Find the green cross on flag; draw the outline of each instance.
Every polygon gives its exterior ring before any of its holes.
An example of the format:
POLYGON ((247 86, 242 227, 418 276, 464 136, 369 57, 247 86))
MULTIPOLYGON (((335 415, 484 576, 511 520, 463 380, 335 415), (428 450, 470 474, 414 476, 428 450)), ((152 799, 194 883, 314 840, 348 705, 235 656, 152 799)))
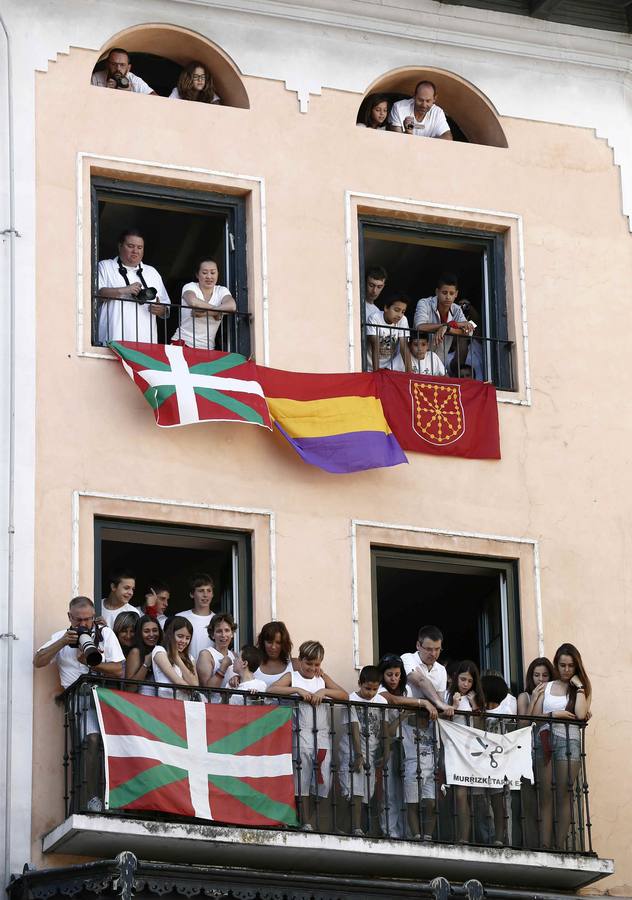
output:
POLYGON ((97 687, 93 690, 106 758, 106 809, 149 810, 247 826, 296 825, 292 764, 291 709, 287 707, 213 704, 151 697, 97 687))
POLYGON ((139 388, 152 408, 158 425, 168 427, 206 421, 237 421, 264 426, 271 430, 271 424, 266 401, 256 375, 256 365, 238 354, 198 350, 176 345, 162 345, 127 342, 110 342, 109 346, 118 356, 126 372, 139 388))

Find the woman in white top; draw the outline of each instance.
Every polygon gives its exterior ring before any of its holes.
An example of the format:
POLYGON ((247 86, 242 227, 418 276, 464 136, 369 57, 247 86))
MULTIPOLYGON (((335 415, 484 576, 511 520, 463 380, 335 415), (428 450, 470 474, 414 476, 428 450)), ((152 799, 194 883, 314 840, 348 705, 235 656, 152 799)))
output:
POLYGON ((219 277, 219 269, 216 260, 208 258, 200 261, 197 267, 196 280, 185 284, 182 290, 180 317, 180 324, 173 336, 172 341, 181 340, 187 346, 200 349, 214 349, 216 335, 221 323, 223 314, 236 311, 236 303, 227 288, 217 284, 219 277))
POLYGON ((579 652, 572 644, 564 643, 557 649, 553 662, 556 679, 547 683, 535 703, 533 714, 547 716, 556 722, 540 731, 540 747, 537 747, 536 756, 542 823, 542 848, 564 850, 572 817, 574 798, 574 785, 581 768, 581 734, 579 728, 568 723, 579 720, 584 720, 588 717, 591 700, 591 685, 579 652))
MULTIPOLYGON (((228 688, 230 681, 234 674, 232 667, 235 656, 230 647, 237 629, 237 625, 230 613, 217 613, 211 620, 208 626, 208 634, 215 646, 201 650, 197 659, 197 669, 200 686, 210 688, 228 688)), ((222 703, 222 695, 214 693, 211 697, 211 703, 222 703)))
POLYGON ((193 61, 183 69, 179 77, 177 85, 169 95, 169 99, 175 99, 217 104, 221 103, 220 97, 215 93, 213 80, 210 72, 201 62, 193 61))
POLYGON ((127 678, 128 666, 127 661, 132 649, 135 644, 135 628, 138 617, 136 612, 125 611, 118 614, 112 624, 112 629, 118 640, 125 658, 123 665, 123 677, 127 678))
POLYGON ((257 639, 257 645, 261 653, 261 663, 254 673, 254 677, 266 683, 268 687, 287 673, 291 673, 293 669, 293 664, 291 655, 292 643, 288 630, 284 623, 280 621, 272 621, 263 626, 257 639))
POLYGON ((136 618, 135 644, 130 652, 126 662, 126 678, 138 682, 138 685, 128 685, 127 689, 148 696, 156 696, 156 688, 143 682, 153 679, 152 660, 153 649, 163 641, 163 635, 161 625, 151 616, 146 614, 136 618))
POLYGON ((537 657, 530 663, 525 676, 525 691, 519 694, 517 701, 517 711, 520 716, 533 716, 535 703, 543 692, 547 683, 556 679, 553 665, 547 657, 537 657))
MULTIPOLYGON (((193 626, 188 620, 181 616, 174 616, 168 623, 164 632, 163 645, 155 647, 152 653, 152 666, 154 681, 166 684, 194 687, 199 685, 194 663, 188 652, 193 632, 193 626)), ((158 688, 158 696, 162 697, 180 699, 192 699, 190 691, 177 691, 167 688, 158 688)))

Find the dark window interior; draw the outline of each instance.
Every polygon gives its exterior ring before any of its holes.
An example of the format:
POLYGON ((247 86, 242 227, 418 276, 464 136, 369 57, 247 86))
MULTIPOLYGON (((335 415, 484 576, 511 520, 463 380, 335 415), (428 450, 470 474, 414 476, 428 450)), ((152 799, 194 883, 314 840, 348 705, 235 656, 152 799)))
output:
POLYGON ((379 656, 390 652, 401 653, 414 651, 418 629, 425 624, 436 624, 444 634, 442 664, 471 658, 483 669, 496 669, 508 675, 516 690, 521 680, 520 642, 513 567, 464 558, 440 557, 374 549, 373 553, 374 631, 379 656), (507 635, 503 637, 503 615, 508 622, 507 635))
POLYGON ((171 592, 168 614, 191 608, 188 584, 189 579, 194 573, 202 572, 210 574, 215 584, 214 610, 232 612, 240 626, 240 634, 244 642, 251 637, 249 562, 250 551, 247 536, 238 533, 210 531, 193 528, 158 526, 152 524, 122 522, 115 520, 100 519, 95 521, 95 596, 98 602, 109 594, 109 576, 118 569, 128 570, 135 575, 136 587, 133 605, 143 605, 145 593, 155 580, 167 582, 171 592))
MULTIPOLYGON (((364 120, 368 104, 373 100, 377 93, 388 99, 389 107, 389 111, 393 104, 403 99, 409 99, 410 94, 395 92, 390 92, 382 94, 381 92, 374 92, 363 100, 358 112, 357 118, 357 122, 364 124, 364 120)), ((469 142, 464 132, 462 131, 457 122, 446 114, 447 121, 455 141, 464 142, 469 142)))

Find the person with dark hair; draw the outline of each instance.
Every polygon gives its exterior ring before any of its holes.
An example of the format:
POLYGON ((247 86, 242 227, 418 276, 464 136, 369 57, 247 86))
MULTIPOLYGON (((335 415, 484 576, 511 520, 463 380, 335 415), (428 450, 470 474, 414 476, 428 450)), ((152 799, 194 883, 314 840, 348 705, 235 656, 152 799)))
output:
POLYGON ((214 349, 216 335, 221 323, 223 314, 236 311, 236 303, 227 288, 218 284, 219 274, 218 264, 214 259, 206 258, 199 262, 196 269, 195 281, 187 282, 182 290, 179 328, 175 331, 172 341, 181 340, 188 346, 200 349, 214 349))
POLYGON ((116 616, 113 622, 112 629, 118 640, 125 658, 123 665, 123 677, 127 678, 127 668, 126 663, 129 655, 135 644, 135 633, 136 623, 139 617, 137 612, 123 611, 116 616))
POLYGON ((378 299, 384 288, 388 277, 387 272, 382 266, 373 266, 366 271, 365 278, 365 322, 372 315, 380 312, 379 308, 376 304, 378 299))
POLYGON ((178 614, 189 620, 193 627, 193 635, 189 652, 195 661, 202 650, 213 645, 207 630, 213 615, 211 608, 214 597, 214 582, 211 576, 205 573, 197 573, 190 578, 189 583, 190 598, 194 601, 192 608, 178 614))
MULTIPOLYGON (((198 680, 194 662, 189 652, 193 629, 191 622, 179 615, 175 615, 168 623, 165 629, 162 644, 155 646, 152 652, 152 663, 153 681, 167 685, 180 685, 186 687, 198 687, 198 680)), ((191 691, 179 691, 165 687, 158 689, 158 696, 169 699, 192 700, 191 691)))
POLYGON ((520 694, 517 699, 517 710, 519 715, 532 715, 537 700, 544 691, 547 683, 555 680, 555 671, 552 663, 547 657, 538 657, 531 661, 527 669, 525 680, 525 691, 520 694))
POLYGON ((539 734, 540 744, 536 751, 536 759, 540 792, 542 824, 542 846, 546 849, 564 849, 572 817, 574 798, 574 785, 581 768, 581 733, 579 727, 568 723, 587 719, 590 708, 592 688, 580 654, 576 647, 569 643, 564 643, 557 649, 553 662, 556 678, 546 683, 544 689, 535 702, 534 715, 548 716, 552 720, 550 725, 541 729, 539 734))
POLYGON ((145 594, 145 602, 142 608, 143 613, 157 621, 161 628, 164 628, 167 618, 166 614, 170 597, 170 589, 167 583, 159 580, 153 580, 150 584, 145 594))
POLYGON ((261 655, 261 661, 254 674, 255 678, 262 680, 268 687, 284 675, 293 671, 292 654, 292 642, 287 628, 282 621, 272 621, 267 623, 262 627, 257 640, 257 645, 261 655))
POLYGON ((471 660, 463 660, 455 671, 451 687, 446 693, 446 702, 450 703, 455 710, 469 713, 480 714, 485 708, 486 702, 481 683, 481 677, 477 664, 471 660))
MULTIPOLYGON (((258 647, 251 645, 244 645, 239 653, 234 656, 232 667, 238 682, 235 688, 239 691, 249 693, 261 693, 267 691, 267 684, 262 680, 255 677, 255 672, 261 663, 261 653, 258 647)), ((229 705, 247 705, 247 699, 236 694, 230 696, 229 705)))
POLYGON ((139 694, 150 696, 156 696, 156 688, 145 684, 145 681, 152 678, 152 654, 155 647, 163 642, 163 631, 157 620, 149 615, 145 614, 136 619, 135 642, 126 660, 126 679, 130 679, 139 683, 137 688, 128 685, 127 690, 137 690, 139 694))
MULTIPOLYGON (((235 659, 235 653, 230 648, 237 628, 237 624, 230 613, 218 613, 213 616, 207 628, 208 636, 212 645, 201 650, 197 657, 196 664, 200 685, 204 687, 228 688, 230 680, 233 676, 233 663, 235 659)), ((211 703, 222 703, 222 696, 216 693, 211 696, 211 703)))
POLYGON ((162 318, 168 316, 170 300, 160 274, 153 266, 141 265, 145 249, 144 237, 138 229, 128 228, 118 236, 118 256, 98 262, 98 294, 101 299, 98 326, 98 341, 105 346, 109 341, 118 340, 151 343, 159 342, 155 317, 162 318))
POLYGON ((112 629, 116 617, 123 612, 129 612, 136 615, 140 615, 140 610, 131 604, 135 588, 135 577, 131 572, 124 570, 117 570, 110 575, 110 591, 107 597, 102 600, 102 608, 100 620, 112 629))
POLYGON ((368 352, 367 367, 369 371, 376 371, 381 368, 385 368, 395 371, 410 371, 410 360, 407 340, 409 333, 409 325, 405 314, 409 299, 401 293, 394 293, 384 304, 384 310, 371 315, 367 323, 367 338, 368 352))
POLYGON ((411 362, 411 374, 441 376, 445 376, 445 369, 442 362, 436 354, 429 350, 430 336, 423 332, 413 333, 409 338, 409 347, 411 362))
POLYGON ((203 63, 196 61, 191 61, 181 72, 176 85, 169 96, 169 99, 185 100, 205 103, 220 104, 222 99, 215 93, 212 75, 208 69, 203 63))
POLYGON ((427 625, 419 629, 416 647, 416 652, 403 654, 402 661, 406 671, 408 683, 413 697, 426 699, 448 718, 454 715, 453 707, 445 701, 445 696, 447 684, 447 673, 445 668, 438 660, 442 650, 443 634, 437 626, 427 625))
POLYGON ((378 94, 371 97, 366 102, 364 114, 362 121, 357 122, 357 126, 377 130, 386 130, 386 125, 389 112, 389 100, 387 96, 378 94))
POLYGON ((432 334, 432 344, 431 349, 439 358, 448 371, 450 353, 454 335, 468 336, 473 333, 473 326, 468 322, 462 309, 456 302, 458 295, 458 277, 452 273, 442 273, 437 280, 435 296, 420 299, 417 303, 413 323, 413 330, 432 334))
POLYGON ((141 78, 132 73, 130 59, 128 52, 121 48, 112 48, 107 55, 105 68, 92 73, 91 84, 96 86, 154 95, 155 91, 141 78))
POLYGON ((416 85, 413 97, 395 102, 392 106, 388 122, 389 130, 414 136, 432 138, 440 138, 444 140, 454 140, 443 109, 436 104, 437 91, 433 82, 424 79, 416 85))

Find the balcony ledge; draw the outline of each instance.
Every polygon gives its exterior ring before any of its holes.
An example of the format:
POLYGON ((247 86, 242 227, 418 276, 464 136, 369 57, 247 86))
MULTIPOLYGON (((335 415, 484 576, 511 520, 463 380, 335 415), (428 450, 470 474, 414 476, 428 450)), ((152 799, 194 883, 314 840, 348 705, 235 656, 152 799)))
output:
POLYGON ((228 866, 250 867, 336 874, 388 877, 422 880, 442 875, 450 880, 459 881, 476 878, 484 884, 575 891, 613 873, 613 860, 589 856, 486 847, 400 841, 297 832, 182 823, 168 823, 94 814, 74 814, 42 838, 44 853, 59 853, 99 858, 130 850, 142 859, 205 865, 211 859, 221 859, 228 866))

